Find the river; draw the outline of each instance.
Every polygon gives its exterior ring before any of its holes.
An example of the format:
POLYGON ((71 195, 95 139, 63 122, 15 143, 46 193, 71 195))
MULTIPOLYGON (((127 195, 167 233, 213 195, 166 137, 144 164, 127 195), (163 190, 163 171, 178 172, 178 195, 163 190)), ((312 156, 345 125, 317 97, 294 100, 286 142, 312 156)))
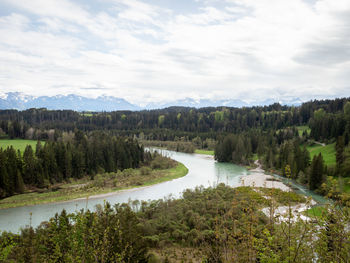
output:
MULTIPOLYGON (((142 200, 146 201, 159 199, 169 197, 181 197, 182 192, 186 189, 190 188, 192 189, 198 186, 214 186, 221 182, 231 186, 238 186, 240 183, 240 178, 249 173, 245 168, 229 163, 217 163, 214 159, 209 156, 204 155, 180 153, 171 151, 162 150, 163 154, 167 155, 172 158, 182 163, 188 168, 189 172, 185 177, 150 186, 116 192, 110 195, 93 198, 68 201, 61 203, 53 203, 30 206, 12 208, 0 210, 0 231, 5 231, 18 232, 20 228, 30 224, 34 227, 38 226, 41 222, 47 220, 56 213, 60 212, 64 209, 70 213, 84 208, 93 209, 98 204, 102 204, 106 201, 112 204, 127 202, 130 200, 142 200)), ((303 194, 310 195, 309 191, 302 191, 303 194)))

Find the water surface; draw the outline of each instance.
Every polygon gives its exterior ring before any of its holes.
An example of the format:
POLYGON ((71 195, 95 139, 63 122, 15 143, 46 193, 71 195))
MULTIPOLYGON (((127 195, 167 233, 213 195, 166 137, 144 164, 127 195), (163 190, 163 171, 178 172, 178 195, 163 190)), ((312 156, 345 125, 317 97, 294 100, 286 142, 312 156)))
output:
POLYGON ((53 203, 22 207, 11 208, 0 210, 0 231, 7 231, 18 232, 20 228, 30 224, 34 227, 38 226, 41 222, 47 220, 55 214, 65 209, 69 212, 73 212, 84 208, 94 209, 95 205, 102 204, 107 200, 110 204, 127 202, 130 200, 142 200, 146 201, 168 197, 180 197, 183 191, 189 188, 193 189, 197 186, 205 186, 203 187, 213 186, 219 183, 224 183, 233 186, 239 185, 240 176, 247 175, 248 171, 244 168, 233 164, 223 163, 218 163, 208 156, 202 155, 181 153, 163 150, 163 153, 184 164, 189 170, 188 174, 184 177, 155 185, 141 188, 137 188, 118 192, 114 195, 91 199, 74 200, 62 203, 53 203))
MULTIPOLYGON (((131 200, 138 200, 143 201, 154 200, 168 197, 179 198, 183 191, 188 188, 193 189, 198 186, 214 186, 220 183, 224 183, 231 186, 236 186, 240 185, 240 178, 250 173, 245 168, 229 163, 217 163, 211 156, 181 153, 170 151, 162 150, 162 153, 184 164, 189 170, 188 174, 184 177, 162 183, 155 185, 116 192, 115 194, 91 199, 84 199, 68 201, 63 203, 53 203, 22 207, 12 208, 0 210, 0 231, 5 231, 18 232, 20 228, 30 224, 34 227, 38 226, 41 222, 47 220, 56 213, 60 212, 64 209, 70 213, 85 208, 93 210, 97 204, 102 204, 106 201, 112 204, 127 202, 131 200)), ((324 199, 292 181, 292 186, 298 189, 297 192, 312 197, 318 202, 323 203, 324 199)), ((285 178, 274 175, 276 177, 285 182, 285 178)))

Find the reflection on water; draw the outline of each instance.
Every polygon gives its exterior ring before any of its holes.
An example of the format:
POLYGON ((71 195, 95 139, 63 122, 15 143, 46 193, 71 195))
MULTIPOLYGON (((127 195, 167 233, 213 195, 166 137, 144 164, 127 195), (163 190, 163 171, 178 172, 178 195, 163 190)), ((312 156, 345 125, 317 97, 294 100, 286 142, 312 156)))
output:
POLYGON ((223 183, 227 185, 236 186, 240 184, 240 179, 242 175, 247 175, 248 171, 243 167, 238 166, 230 164, 231 163, 219 163, 215 162, 214 164, 215 170, 215 174, 217 178, 217 183, 223 183))

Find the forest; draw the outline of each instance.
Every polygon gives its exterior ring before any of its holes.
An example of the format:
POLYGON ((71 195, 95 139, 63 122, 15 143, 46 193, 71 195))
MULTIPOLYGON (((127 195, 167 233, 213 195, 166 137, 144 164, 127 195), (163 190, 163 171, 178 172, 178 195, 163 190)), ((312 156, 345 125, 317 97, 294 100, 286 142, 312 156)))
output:
MULTIPOLYGON (((136 167, 138 162, 142 160, 140 153, 132 154, 124 150, 117 152, 118 145, 113 148, 99 149, 97 153, 92 153, 98 143, 92 139, 80 142, 79 133, 93 134, 97 131, 106 133, 110 136, 138 139, 145 146, 159 146, 174 150, 192 153, 197 149, 215 150, 215 158, 220 162, 231 162, 242 165, 251 165, 254 158, 259 158, 265 169, 282 174, 286 165, 290 165, 292 172, 292 178, 312 190, 316 190, 324 195, 331 195, 346 204, 350 199, 345 190, 350 189, 349 179, 350 165, 350 102, 348 98, 330 100, 316 100, 304 103, 298 107, 292 107, 276 104, 261 107, 233 108, 223 107, 198 109, 178 107, 147 111, 127 111, 84 113, 65 110, 61 111, 51 111, 44 109, 30 109, 25 111, 7 110, 0 111, 0 138, 18 138, 50 141, 40 153, 36 150, 36 159, 48 158, 49 148, 54 148, 57 164, 49 164, 41 168, 42 179, 33 183, 37 185, 43 184, 43 179, 59 181, 67 177, 67 172, 78 178, 83 171, 79 169, 79 158, 90 166, 84 168, 87 174, 95 174, 100 166, 107 171, 136 167), (310 156, 309 150, 314 144, 329 145, 334 143, 336 150, 336 163, 325 163, 326 156, 321 152, 316 156, 310 156), (70 148, 72 143, 63 143, 64 139, 74 136, 75 132, 79 132, 73 152, 70 148), (71 158, 72 162, 67 169, 63 167, 64 158, 71 158), (48 174, 48 169, 55 165, 60 168, 58 172, 48 174), (59 157, 58 147, 62 155, 64 151, 72 152, 65 157, 59 157), (112 159, 119 154, 120 158, 117 164, 111 163, 112 159), (78 152, 82 152, 87 156, 80 157, 78 152), (307 127, 303 130, 298 130, 299 127, 307 127), (93 154, 95 159, 90 162, 93 154), (120 156, 125 153, 128 157, 120 156), (333 184, 336 177, 337 183, 333 184)), ((20 192, 22 181, 26 183, 33 179, 21 178, 21 173, 10 169, 11 185, 6 191, 7 195, 15 190, 20 192)), ((4 159, 13 156, 21 157, 11 149, 2 150, 0 157, 4 159)), ((27 149, 25 158, 31 158, 33 150, 27 149)), ((25 168, 20 166, 19 172, 25 168)), ((3 186, 6 180, 2 179, 3 186)), ((103 145, 109 145, 104 141, 103 145)))
POLYGON ((181 199, 171 199, 123 204, 107 204, 97 207, 96 211, 83 210, 70 214, 63 211, 35 228, 28 226, 18 234, 3 232, 0 238, 0 261, 11 262, 350 262, 349 234, 350 174, 350 98, 329 100, 316 100, 304 103, 298 107, 275 104, 269 106, 236 108, 222 107, 197 109, 193 108, 175 107, 150 111, 80 112, 65 110, 30 109, 25 111, 9 110, 0 110, 0 139, 25 139, 37 141, 35 148, 29 145, 22 152, 11 147, 0 148, 0 198, 22 193, 25 188, 31 187, 44 188, 59 182, 86 177, 102 179, 130 168, 138 168, 156 163, 155 156, 143 149, 149 146, 165 147, 172 150, 192 153, 197 150, 214 151, 217 162, 227 162, 245 166, 254 166, 254 162, 258 160, 266 172, 284 176, 332 200, 331 204, 309 220, 304 220, 292 213, 276 218, 272 211, 277 205, 290 207, 296 203, 308 203, 305 198, 294 193, 262 188, 255 190, 249 187, 231 188, 221 184, 215 187, 186 190, 181 199))
POLYGON ((266 131, 282 129, 288 127, 309 124, 313 131, 312 134, 317 140, 334 138, 343 134, 346 126, 346 121, 342 112, 349 99, 343 98, 341 99, 314 101, 307 102, 298 107, 290 106, 282 106, 278 103, 268 106, 235 108, 223 107, 198 109, 182 107, 172 107, 164 109, 145 111, 92 112, 88 114, 66 110, 29 109, 24 111, 10 110, 0 110, 0 127, 3 133, 12 138, 47 139, 50 135, 48 130, 63 131, 73 131, 77 129, 84 131, 105 130, 115 131, 122 135, 142 134, 147 140, 173 140, 177 137, 187 137, 191 140, 198 135, 202 139, 220 137, 222 133, 238 133, 253 129, 257 129, 266 131), (322 129, 314 130, 322 126, 322 129))
POLYGON ((13 195, 15 193, 23 193, 25 185, 36 186, 34 187, 44 188, 51 184, 74 178, 78 179, 88 175, 92 178, 98 173, 105 172, 115 172, 129 168, 138 168, 145 160, 145 158, 151 159, 150 154, 145 153, 143 147, 131 138, 113 137, 102 132, 94 132, 88 136, 80 131, 75 131, 74 137, 68 134, 54 141, 48 141, 42 145, 39 140, 34 150, 30 145, 26 146, 24 152, 16 151, 12 146, 5 149, 0 148, 0 197, 5 197, 13 195))

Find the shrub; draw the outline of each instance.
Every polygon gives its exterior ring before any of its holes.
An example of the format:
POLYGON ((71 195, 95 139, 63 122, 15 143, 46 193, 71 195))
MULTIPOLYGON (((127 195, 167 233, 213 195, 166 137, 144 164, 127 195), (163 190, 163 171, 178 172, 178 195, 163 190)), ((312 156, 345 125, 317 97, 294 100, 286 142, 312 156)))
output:
POLYGON ((149 175, 151 172, 151 168, 149 167, 144 166, 140 168, 140 171, 141 175, 149 175))

